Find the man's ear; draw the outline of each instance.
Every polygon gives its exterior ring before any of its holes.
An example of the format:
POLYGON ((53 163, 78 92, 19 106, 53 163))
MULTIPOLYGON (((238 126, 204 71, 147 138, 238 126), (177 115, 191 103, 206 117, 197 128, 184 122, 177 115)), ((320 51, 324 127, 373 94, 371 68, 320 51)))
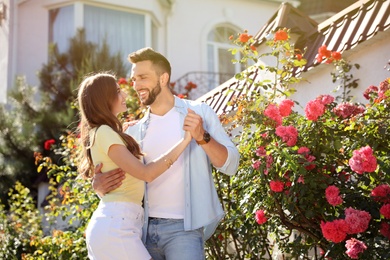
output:
POLYGON ((161 86, 166 86, 168 83, 169 77, 168 73, 164 72, 166 73, 163 73, 160 77, 160 82, 161 86))

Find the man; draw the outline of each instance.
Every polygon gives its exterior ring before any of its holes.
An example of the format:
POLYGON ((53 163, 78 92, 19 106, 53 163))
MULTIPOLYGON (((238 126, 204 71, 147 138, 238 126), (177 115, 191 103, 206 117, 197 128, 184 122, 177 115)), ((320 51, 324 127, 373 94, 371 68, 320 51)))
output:
MULTIPOLYGON (((138 123, 128 128, 126 132, 135 138, 140 144, 144 153, 144 163, 150 162, 183 136, 185 130, 191 133, 193 140, 176 162, 163 174, 152 182, 146 184, 146 189, 144 201, 145 215, 143 238, 146 247, 154 260, 166 259, 171 260, 177 259, 200 260, 205 258, 204 247, 204 241, 210 237, 225 214, 219 201, 213 180, 211 164, 225 174, 232 175, 236 173, 239 162, 239 152, 226 133, 214 111, 207 104, 198 102, 181 99, 173 95, 169 87, 171 72, 171 67, 169 62, 164 56, 150 48, 145 48, 129 54, 129 60, 132 64, 132 75, 133 86, 143 105, 148 106, 149 110, 138 123)), ((101 173, 97 167, 93 185, 96 192, 101 196, 120 185, 122 174, 119 170, 113 172, 101 173)))

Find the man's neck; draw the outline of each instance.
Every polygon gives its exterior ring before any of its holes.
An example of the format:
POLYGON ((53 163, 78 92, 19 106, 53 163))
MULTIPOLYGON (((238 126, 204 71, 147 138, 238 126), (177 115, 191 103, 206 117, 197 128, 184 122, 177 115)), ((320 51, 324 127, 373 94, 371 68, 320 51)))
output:
POLYGON ((157 115, 162 116, 164 115, 174 107, 174 102, 175 102, 173 94, 171 92, 167 93, 161 92, 157 99, 155 100, 153 104, 150 105, 150 109, 151 113, 157 115))

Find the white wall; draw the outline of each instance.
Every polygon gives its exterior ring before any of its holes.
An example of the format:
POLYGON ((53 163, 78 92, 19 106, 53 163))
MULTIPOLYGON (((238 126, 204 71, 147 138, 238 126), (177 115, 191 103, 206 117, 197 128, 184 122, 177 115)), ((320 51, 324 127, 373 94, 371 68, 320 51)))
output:
POLYGON ((276 11, 279 7, 280 3, 273 3, 260 1, 242 0, 177 0, 168 19, 168 35, 167 33, 168 45, 166 56, 171 61, 172 69, 172 81, 191 71, 207 71, 207 51, 206 47, 207 41, 207 35, 217 24, 230 24, 242 30, 247 29, 249 33, 253 35, 257 33, 260 29, 276 11))
MULTIPOLYGON (((388 40, 390 36, 390 31, 385 32, 381 32, 376 36, 355 48, 342 54, 342 57, 354 64, 356 63, 360 65, 360 69, 354 68, 351 73, 355 79, 359 79, 358 83, 359 85, 358 89, 353 89, 350 95, 355 97, 355 102, 360 102, 365 104, 368 102, 363 96, 363 92, 371 85, 379 86, 379 83, 390 77, 390 72, 384 69, 390 58, 390 41, 388 40)), ((336 93, 332 92, 339 83, 340 82, 333 83, 330 73, 334 70, 334 65, 322 64, 315 67, 302 75, 307 80, 300 83, 296 86, 297 92, 292 98, 296 100, 304 107, 308 101, 314 99, 321 94, 329 94, 334 96, 341 95, 341 90, 336 93)))
MULTIPOLYGON (((130 0, 96 0, 91 1, 103 6, 108 5, 121 9, 130 9, 150 14, 152 19, 159 27, 157 43, 157 50, 165 54, 172 63, 172 82, 190 71, 207 71, 207 35, 217 24, 229 24, 242 30, 247 29, 250 34, 256 34, 265 23, 279 8, 280 3, 276 2, 245 0, 175 0, 171 10, 165 0, 144 1, 130 0)), ((0 29, 0 103, 5 101, 7 87, 11 87, 11 81, 17 75, 26 75, 29 85, 38 85, 37 72, 48 59, 48 7, 71 2, 67 0, 26 0, 12 1, 6 0, 7 10, 7 20, 2 22, 0 29), (18 9, 10 14, 9 4, 17 5, 18 9), (10 18, 12 14, 15 19, 14 23, 10 18)), ((390 58, 387 54, 390 49, 388 40, 385 40, 389 33, 380 33, 381 40, 373 39, 351 51, 346 52, 343 56, 361 65, 361 69, 356 71, 355 77, 360 79, 360 89, 354 92, 362 102, 361 92, 370 85, 376 85, 390 74, 383 67, 390 58)), ((314 68, 303 75, 310 83, 302 83, 297 86, 298 92, 294 97, 303 104, 320 94, 330 94, 336 85, 331 82, 330 74, 332 66, 324 64, 314 68)))
MULTIPOLYGON (((134 0, 96 0, 91 2, 103 6, 109 6, 123 10, 129 9, 150 14, 151 18, 158 26, 157 50, 163 53, 172 62, 172 82, 190 71, 207 71, 207 52, 206 45, 207 35, 214 26, 227 23, 243 30, 246 29, 254 35, 279 7, 280 3, 276 2, 245 0, 175 0, 171 9, 165 0, 144 1, 134 0)), ((28 84, 34 86, 39 84, 37 73, 47 61, 48 57, 49 18, 48 8, 73 2, 68 0, 17 0, 13 1, 16 7, 14 15, 15 21, 12 31, 16 36, 8 35, 11 28, 2 26, 0 33, 0 66, 1 70, 0 83, 0 102, 4 101, 6 85, 9 87, 16 75, 26 75, 28 84), (7 71, 11 78, 6 83, 7 71), (16 48, 13 52, 9 47, 16 48)))
POLYGON ((16 48, 16 71, 13 72, 17 75, 22 75, 26 76, 29 85, 38 85, 37 71, 42 68, 42 64, 47 62, 48 52, 48 34, 49 18, 47 10, 43 7, 42 0, 35 0, 33 1, 23 1, 19 5, 17 15, 17 21, 16 28, 17 42, 13 43, 16 48))
POLYGON ((1 19, 0 22, 1 26, 0 27, 0 103, 6 103, 6 95, 9 82, 8 78, 9 76, 9 71, 8 64, 11 64, 9 54, 11 50, 8 39, 12 36, 10 32, 10 4, 9 0, 2 1, 6 5, 5 15, 5 19, 1 19))

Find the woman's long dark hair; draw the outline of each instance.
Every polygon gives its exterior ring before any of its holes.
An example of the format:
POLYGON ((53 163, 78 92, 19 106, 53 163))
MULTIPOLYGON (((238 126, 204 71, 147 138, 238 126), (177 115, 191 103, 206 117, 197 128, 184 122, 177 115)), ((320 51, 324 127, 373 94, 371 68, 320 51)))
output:
POLYGON ((80 175, 84 178, 91 178, 94 174, 94 167, 90 152, 90 148, 95 141, 90 139, 90 131, 103 125, 108 125, 121 136, 130 152, 139 159, 142 155, 139 144, 130 136, 124 133, 123 132, 122 124, 116 116, 111 112, 112 106, 118 97, 117 90, 117 82, 115 76, 109 73, 99 73, 88 77, 83 80, 79 87, 78 98, 80 113, 80 139, 82 146, 82 152, 79 159, 80 163, 78 169, 80 175))

